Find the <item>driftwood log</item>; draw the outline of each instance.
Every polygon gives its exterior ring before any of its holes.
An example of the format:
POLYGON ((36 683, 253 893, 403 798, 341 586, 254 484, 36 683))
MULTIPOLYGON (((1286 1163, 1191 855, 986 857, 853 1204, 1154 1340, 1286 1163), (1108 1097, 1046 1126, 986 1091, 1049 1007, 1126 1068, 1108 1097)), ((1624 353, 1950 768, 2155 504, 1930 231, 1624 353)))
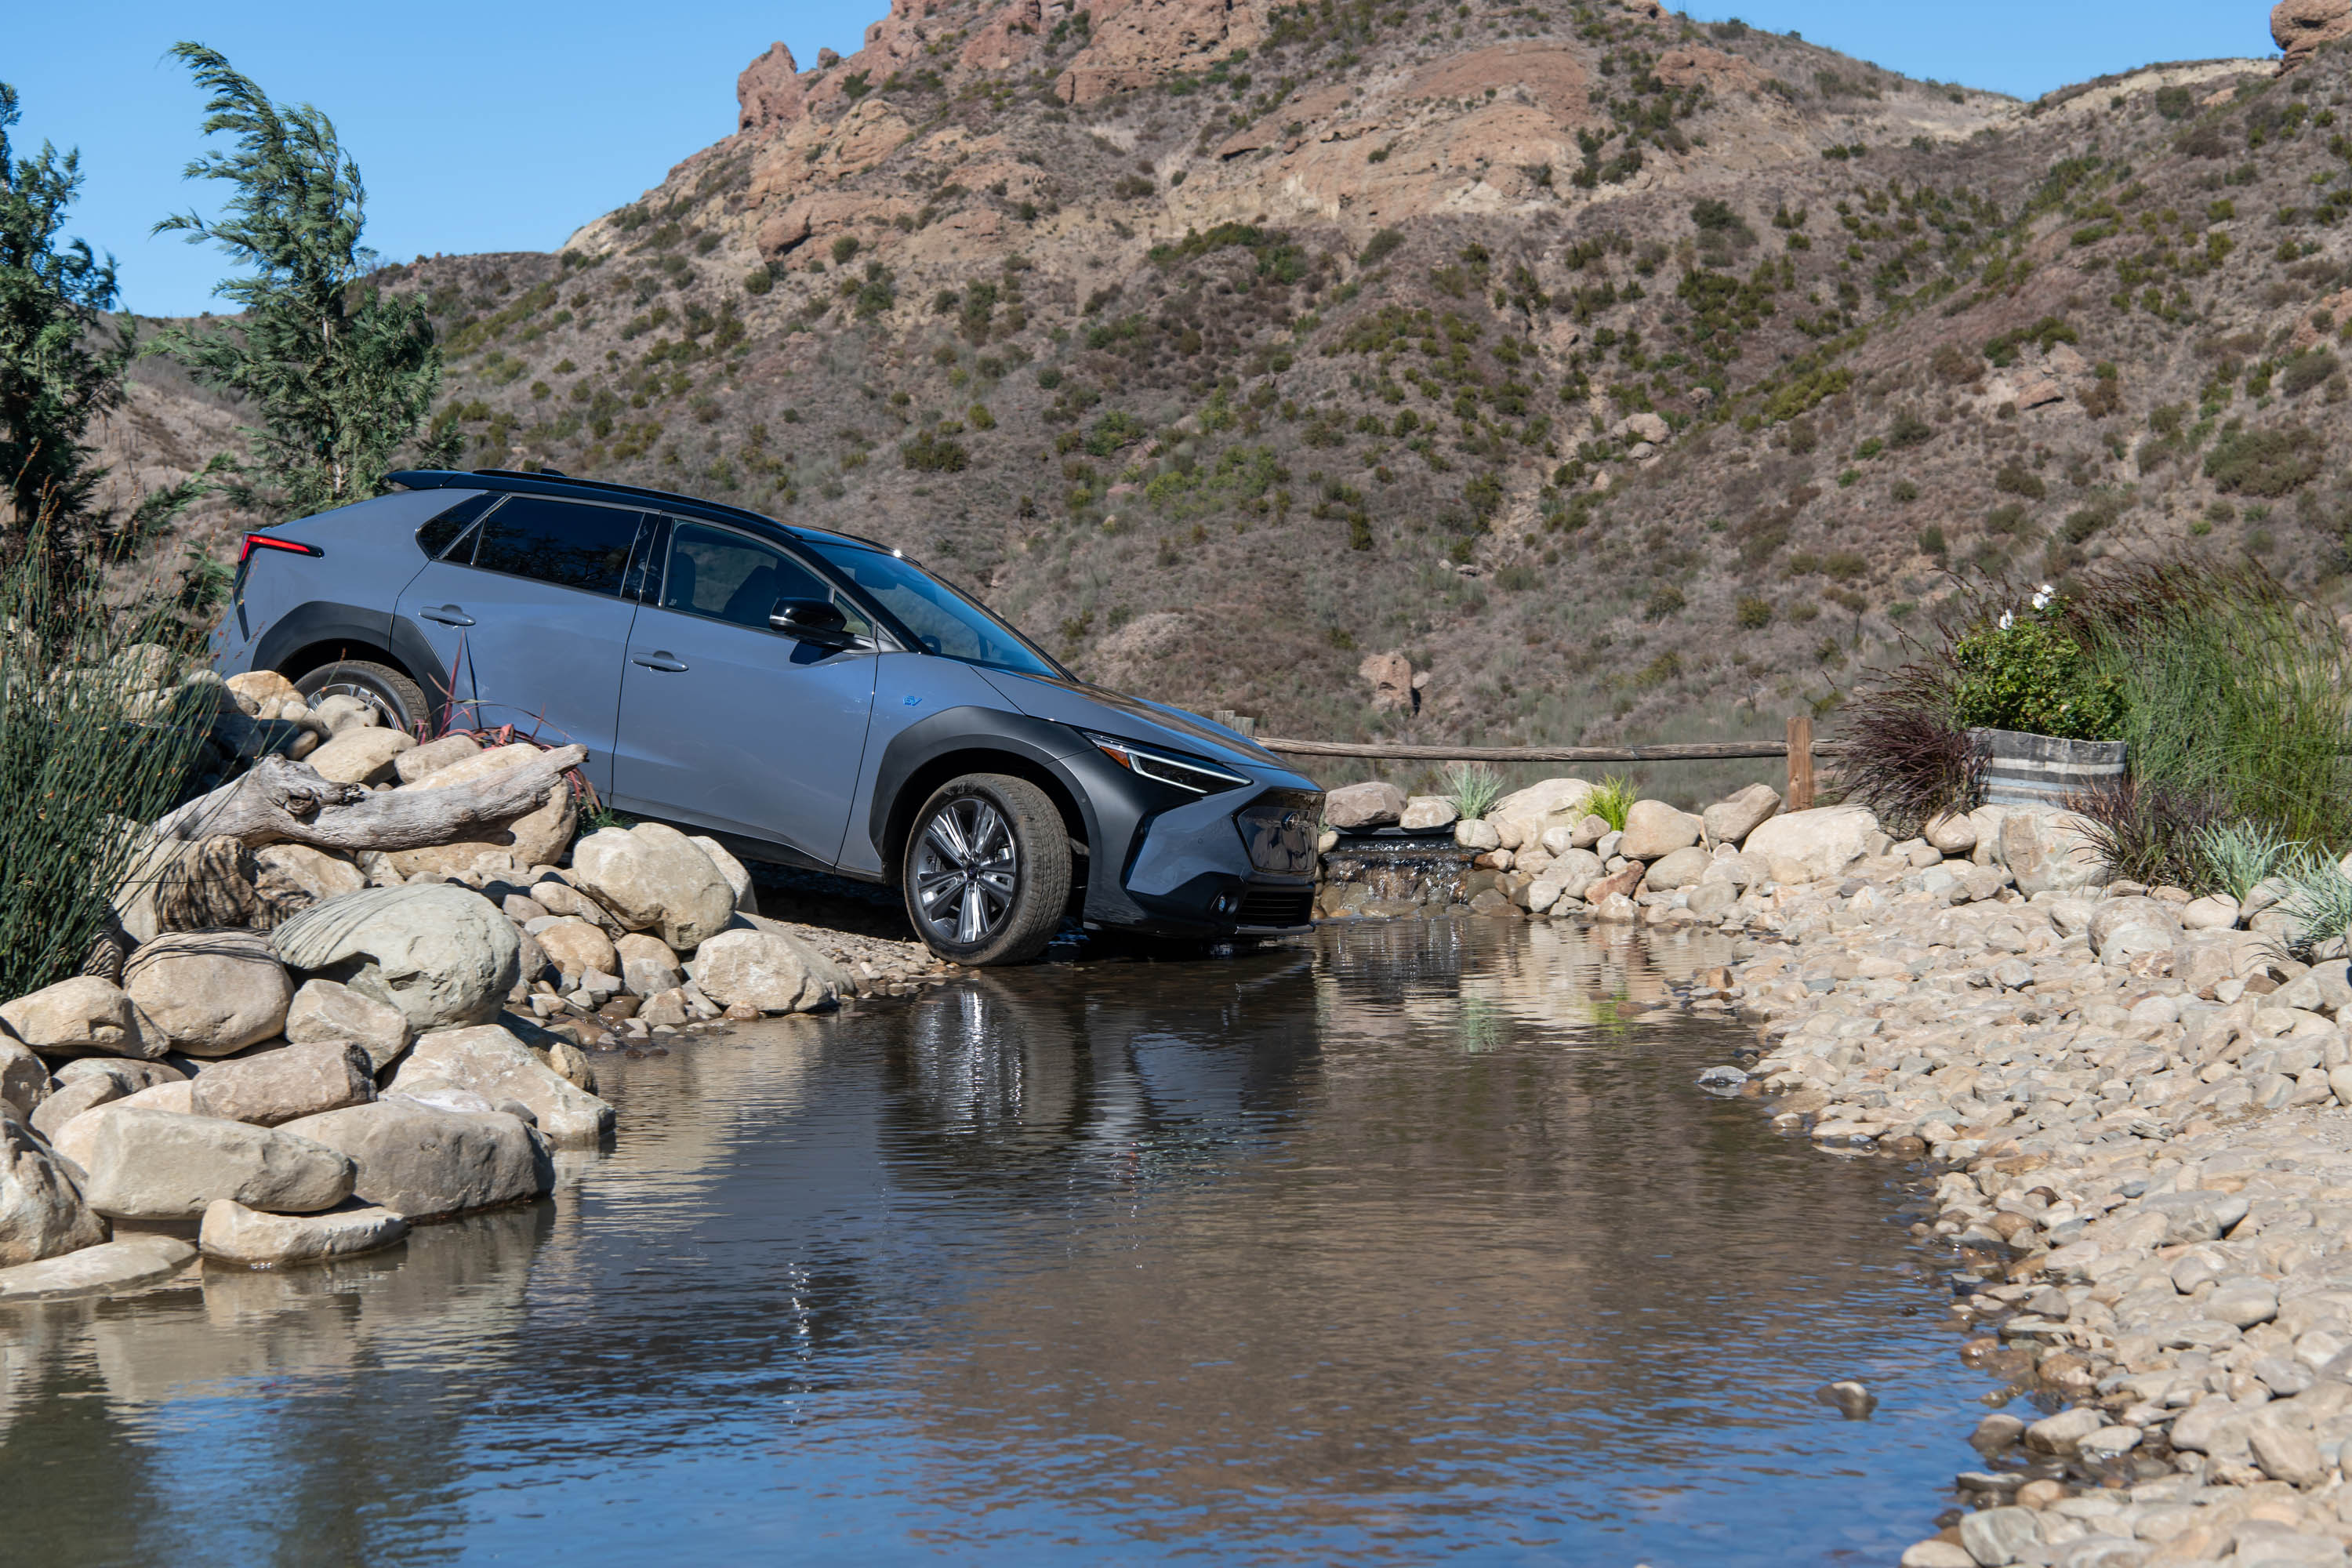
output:
POLYGON ((158 840, 200 841, 229 837, 250 849, 275 843, 294 843, 338 852, 392 851, 483 839, 544 805, 564 773, 585 762, 586 749, 574 745, 554 749, 469 784, 445 788, 381 791, 328 781, 305 763, 275 754, 265 756, 240 777, 173 811, 154 825, 158 840))

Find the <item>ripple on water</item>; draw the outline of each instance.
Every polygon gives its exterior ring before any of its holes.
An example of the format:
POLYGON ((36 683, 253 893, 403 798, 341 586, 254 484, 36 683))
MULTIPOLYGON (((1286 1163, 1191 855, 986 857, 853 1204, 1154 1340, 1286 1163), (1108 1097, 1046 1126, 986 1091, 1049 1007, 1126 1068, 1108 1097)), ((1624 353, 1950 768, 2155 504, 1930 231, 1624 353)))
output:
POLYGON ((316 1270, 229 1273, 119 1302, 0 1311, 0 1482, 11 1545, 46 1561, 430 1560, 584 1554, 597 1563, 710 1559, 1400 1561, 1689 1564, 1885 1562, 1928 1530, 1982 1390, 1932 1314, 1931 1270, 1895 1222, 1898 1173, 1882 1162, 1828 1159, 1692 1081, 1745 1037, 1736 1026, 1651 1011, 1675 975, 1725 959, 1722 944, 1496 921, 1327 927, 1311 944, 1226 962, 1065 965, 982 975, 903 1003, 759 1026, 648 1060, 599 1059, 623 1131, 613 1153, 573 1164, 556 1202, 417 1231, 403 1251, 316 1270), (1881 1402, 1870 1421, 1847 1422, 1812 1395, 1839 1376, 1868 1383, 1881 1402))

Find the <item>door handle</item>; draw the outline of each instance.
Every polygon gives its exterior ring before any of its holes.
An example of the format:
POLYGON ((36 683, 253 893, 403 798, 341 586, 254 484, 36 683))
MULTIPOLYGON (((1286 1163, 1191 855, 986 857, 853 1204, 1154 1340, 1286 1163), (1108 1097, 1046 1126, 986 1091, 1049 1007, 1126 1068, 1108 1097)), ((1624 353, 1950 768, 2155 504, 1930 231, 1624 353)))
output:
POLYGON ((648 669, 664 672, 682 672, 689 668, 686 663, 676 658, 665 649, 649 653, 632 654, 632 662, 648 669))
POLYGON ((424 618, 446 625, 462 627, 470 626, 476 624, 473 618, 464 613, 461 606, 453 604, 441 606, 422 608, 417 613, 424 618))

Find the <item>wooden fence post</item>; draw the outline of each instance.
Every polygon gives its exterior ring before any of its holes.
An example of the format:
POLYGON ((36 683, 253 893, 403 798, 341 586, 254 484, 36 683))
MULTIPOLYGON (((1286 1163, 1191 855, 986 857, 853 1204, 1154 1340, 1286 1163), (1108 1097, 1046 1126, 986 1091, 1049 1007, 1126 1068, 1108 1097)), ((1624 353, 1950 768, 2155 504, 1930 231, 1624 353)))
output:
POLYGON ((1787 721, 1787 753, 1788 772, 1787 809, 1793 812, 1811 809, 1814 794, 1813 723, 1810 714, 1790 716, 1787 721))

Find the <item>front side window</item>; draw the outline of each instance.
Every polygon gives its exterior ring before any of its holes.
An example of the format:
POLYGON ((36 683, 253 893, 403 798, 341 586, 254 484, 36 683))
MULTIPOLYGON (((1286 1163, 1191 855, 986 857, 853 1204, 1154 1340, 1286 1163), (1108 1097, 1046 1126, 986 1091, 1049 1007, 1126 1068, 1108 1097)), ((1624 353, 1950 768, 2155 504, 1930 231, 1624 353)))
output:
POLYGON ((473 566, 597 594, 617 595, 644 517, 637 511, 580 504, 535 496, 513 495, 481 524, 472 553, 473 566))
MULTIPOLYGON (((841 601, 833 589, 806 567, 773 547, 731 530, 677 520, 673 523, 668 571, 663 584, 661 607, 762 630, 770 629, 770 616, 779 600, 841 601)), ((851 632, 864 636, 869 628, 851 606, 842 604, 851 632)))
POLYGON ((1063 673, 1003 622, 904 559, 873 547, 809 539, 806 545, 891 614, 932 654, 1021 673, 1059 679, 1063 673))

